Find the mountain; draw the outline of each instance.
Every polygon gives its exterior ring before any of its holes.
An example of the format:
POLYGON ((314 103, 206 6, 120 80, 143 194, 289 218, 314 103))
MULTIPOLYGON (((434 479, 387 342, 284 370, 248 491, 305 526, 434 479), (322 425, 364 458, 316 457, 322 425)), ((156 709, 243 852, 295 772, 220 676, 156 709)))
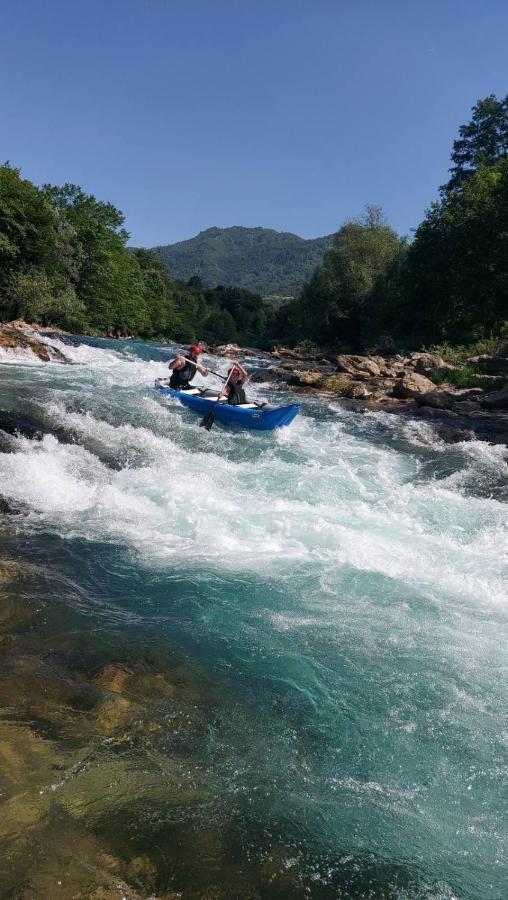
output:
POLYGON ((294 296, 322 261, 325 251, 332 245, 333 235, 312 239, 304 239, 296 235, 260 227, 250 228, 236 226, 223 229, 214 227, 201 232, 192 239, 156 248, 165 261, 172 276, 186 281, 193 276, 199 276, 206 288, 219 285, 244 287, 264 295, 294 296))

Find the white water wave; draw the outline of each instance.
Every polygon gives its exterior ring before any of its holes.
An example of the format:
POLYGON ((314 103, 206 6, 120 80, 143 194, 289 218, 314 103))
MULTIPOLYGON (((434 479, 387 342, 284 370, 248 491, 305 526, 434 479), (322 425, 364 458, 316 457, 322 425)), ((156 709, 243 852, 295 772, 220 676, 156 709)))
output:
MULTIPOLYGON (((345 567, 377 574, 433 595, 444 591, 461 597, 499 603, 506 599, 508 545, 506 506, 491 498, 465 496, 460 488, 464 467, 439 480, 421 478, 419 457, 369 437, 373 416, 359 416, 338 406, 335 418, 319 421, 319 404, 313 404, 287 429, 267 435, 216 428, 210 433, 198 428, 196 415, 153 391, 153 378, 164 373, 167 362, 141 358, 129 347, 117 349, 69 345, 52 340, 76 365, 43 370, 46 390, 54 371, 54 399, 43 406, 52 422, 71 431, 79 443, 66 446, 47 436, 40 444, 18 439, 18 453, 0 456, 1 494, 29 505, 31 525, 92 541, 107 541, 132 549, 146 565, 190 565, 201 561, 227 571, 252 571, 265 577, 301 565, 317 568, 333 592, 335 575, 345 567), (128 467, 113 472, 93 454, 97 445, 128 467)), ((496 447, 467 445, 468 465, 491 471, 506 465, 496 447)), ((226 370, 228 360, 209 360, 216 369, 226 370)))

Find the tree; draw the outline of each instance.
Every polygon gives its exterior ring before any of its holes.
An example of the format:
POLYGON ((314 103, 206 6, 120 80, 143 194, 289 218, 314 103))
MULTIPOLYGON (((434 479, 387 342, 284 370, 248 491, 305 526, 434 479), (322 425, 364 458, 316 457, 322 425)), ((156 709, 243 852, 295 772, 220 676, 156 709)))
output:
POLYGON ((42 192, 27 180, 21 178, 20 171, 6 164, 0 167, 0 298, 4 305, 8 303, 7 288, 13 276, 29 267, 34 267, 49 274, 55 271, 57 264, 58 225, 54 210, 42 192))
POLYGON ((447 184, 441 187, 441 193, 460 190, 473 174, 479 166, 490 166, 508 155, 508 94, 500 101, 492 94, 482 100, 479 100, 472 109, 473 114, 470 122, 459 129, 460 138, 454 141, 451 159, 454 165, 450 170, 451 176, 447 184))
POLYGON ((204 326, 204 336, 206 340, 212 343, 218 343, 236 341, 237 337, 237 332, 234 320, 230 313, 227 310, 216 307, 209 313, 204 326))
POLYGON ((100 331, 116 330, 125 333, 138 333, 149 326, 143 290, 143 280, 138 262, 126 248, 128 233, 124 228, 124 215, 110 203, 99 201, 92 195, 86 195, 78 185, 66 184, 62 187, 44 185, 44 192, 56 211, 61 229, 71 228, 74 235, 78 258, 77 293, 85 306, 90 325, 100 331))
POLYGON ((457 343, 466 343, 477 338, 490 336, 500 331, 508 316, 508 157, 491 167, 481 166, 464 182, 460 192, 451 192, 429 210, 424 221, 419 227, 409 253, 406 279, 407 293, 412 299, 413 318, 412 327, 416 338, 425 342, 447 340, 457 343))
POLYGON ((323 266, 317 269, 309 282, 304 288, 297 304, 286 313, 294 340, 309 338, 320 344, 336 343, 353 348, 359 348, 363 345, 371 330, 372 319, 375 314, 374 301, 379 301, 379 293, 375 291, 376 286, 395 259, 405 252, 406 243, 386 223, 380 210, 375 207, 368 207, 363 219, 348 222, 338 231, 332 247, 325 255, 323 266))

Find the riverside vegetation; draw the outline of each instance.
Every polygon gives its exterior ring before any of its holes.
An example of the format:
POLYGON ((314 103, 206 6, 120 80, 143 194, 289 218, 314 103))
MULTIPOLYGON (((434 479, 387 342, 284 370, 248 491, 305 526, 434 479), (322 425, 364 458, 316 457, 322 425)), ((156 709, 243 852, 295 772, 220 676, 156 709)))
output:
MULTIPOLYGON (((123 215, 112 204, 98 200, 74 185, 36 187, 8 164, 0 167, 0 313, 3 320, 17 318, 94 334, 130 335, 186 341, 197 337, 212 342, 238 341, 266 348, 282 341, 292 346, 305 339, 339 352, 414 350, 434 344, 462 345, 507 335, 508 307, 508 96, 500 100, 492 95, 476 103, 470 123, 462 127, 453 147, 450 177, 409 243, 386 223, 380 210, 372 206, 360 220, 346 222, 338 231, 321 264, 297 296, 288 302, 270 302, 245 287, 205 288, 196 274, 185 282, 171 277, 158 250, 128 249, 123 215)), ((277 287, 287 262, 284 253, 269 260, 263 283, 268 294, 277 287)))

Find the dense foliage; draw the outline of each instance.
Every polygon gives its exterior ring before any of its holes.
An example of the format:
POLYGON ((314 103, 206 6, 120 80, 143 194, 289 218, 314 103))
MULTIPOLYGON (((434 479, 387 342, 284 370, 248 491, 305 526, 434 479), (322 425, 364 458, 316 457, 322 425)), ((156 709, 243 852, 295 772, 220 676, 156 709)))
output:
POLYGON ((346 223, 337 233, 333 245, 297 300, 279 311, 275 335, 295 342, 307 338, 340 349, 416 347, 436 342, 464 343, 505 334, 508 327, 508 96, 501 101, 491 96, 475 104, 471 123, 460 128, 460 139, 454 143, 450 183, 441 191, 441 200, 432 205, 416 232, 414 241, 410 246, 392 231, 376 210, 370 210, 363 220, 346 223))
POLYGON ((471 122, 459 128, 459 138, 454 141, 451 157, 453 165, 450 171, 450 180, 441 189, 443 194, 461 189, 466 181, 471 177, 479 166, 492 166, 508 155, 508 94, 500 101, 494 95, 490 95, 473 106, 471 122))
POLYGON ((214 227, 206 230, 189 240, 157 248, 167 265, 172 277, 187 279, 194 275, 199 276, 206 288, 218 285, 242 287, 264 295, 296 296, 317 266, 322 264, 325 251, 332 245, 333 235, 310 240, 306 240, 296 235, 259 227, 255 228, 234 227, 223 229, 214 227))
POLYGON ((308 341, 335 349, 408 348, 442 342, 459 345, 508 334, 508 96, 500 101, 491 95, 474 106, 471 123, 462 127, 453 147, 450 183, 441 189, 440 200, 430 207, 411 244, 394 232, 376 207, 368 208, 363 219, 345 222, 334 237, 311 241, 263 229, 210 229, 191 241, 158 250, 128 249, 123 216, 114 206, 88 195, 75 185, 36 187, 10 165, 0 166, 0 314, 4 319, 16 317, 77 330, 189 341, 200 338, 213 343, 232 341, 253 345, 308 341), (265 290, 290 292, 305 281, 296 299, 284 302, 260 296, 265 290), (230 278, 241 286, 231 287, 230 278), (176 272, 187 280, 176 280, 176 272))
POLYGON ((286 317, 289 334, 294 340, 309 339, 321 345, 336 342, 341 345, 355 349, 361 348, 371 335, 377 319, 376 308, 380 282, 388 271, 405 253, 406 244, 384 221, 378 208, 369 208, 363 220, 347 222, 338 232, 331 249, 326 253, 323 266, 317 269, 298 300, 281 311, 280 318, 286 317))
POLYGON ((243 289, 221 288, 205 291, 198 277, 193 277, 186 283, 171 278, 160 255, 154 251, 142 249, 130 250, 126 245, 128 237, 122 214, 113 205, 86 194, 76 185, 37 187, 21 176, 18 170, 7 164, 0 167, 0 311, 3 319, 23 318, 32 322, 78 330, 117 335, 134 334, 149 338, 157 337, 188 341, 203 337, 212 341, 239 339, 246 341, 258 339, 267 320, 261 297, 243 289))

